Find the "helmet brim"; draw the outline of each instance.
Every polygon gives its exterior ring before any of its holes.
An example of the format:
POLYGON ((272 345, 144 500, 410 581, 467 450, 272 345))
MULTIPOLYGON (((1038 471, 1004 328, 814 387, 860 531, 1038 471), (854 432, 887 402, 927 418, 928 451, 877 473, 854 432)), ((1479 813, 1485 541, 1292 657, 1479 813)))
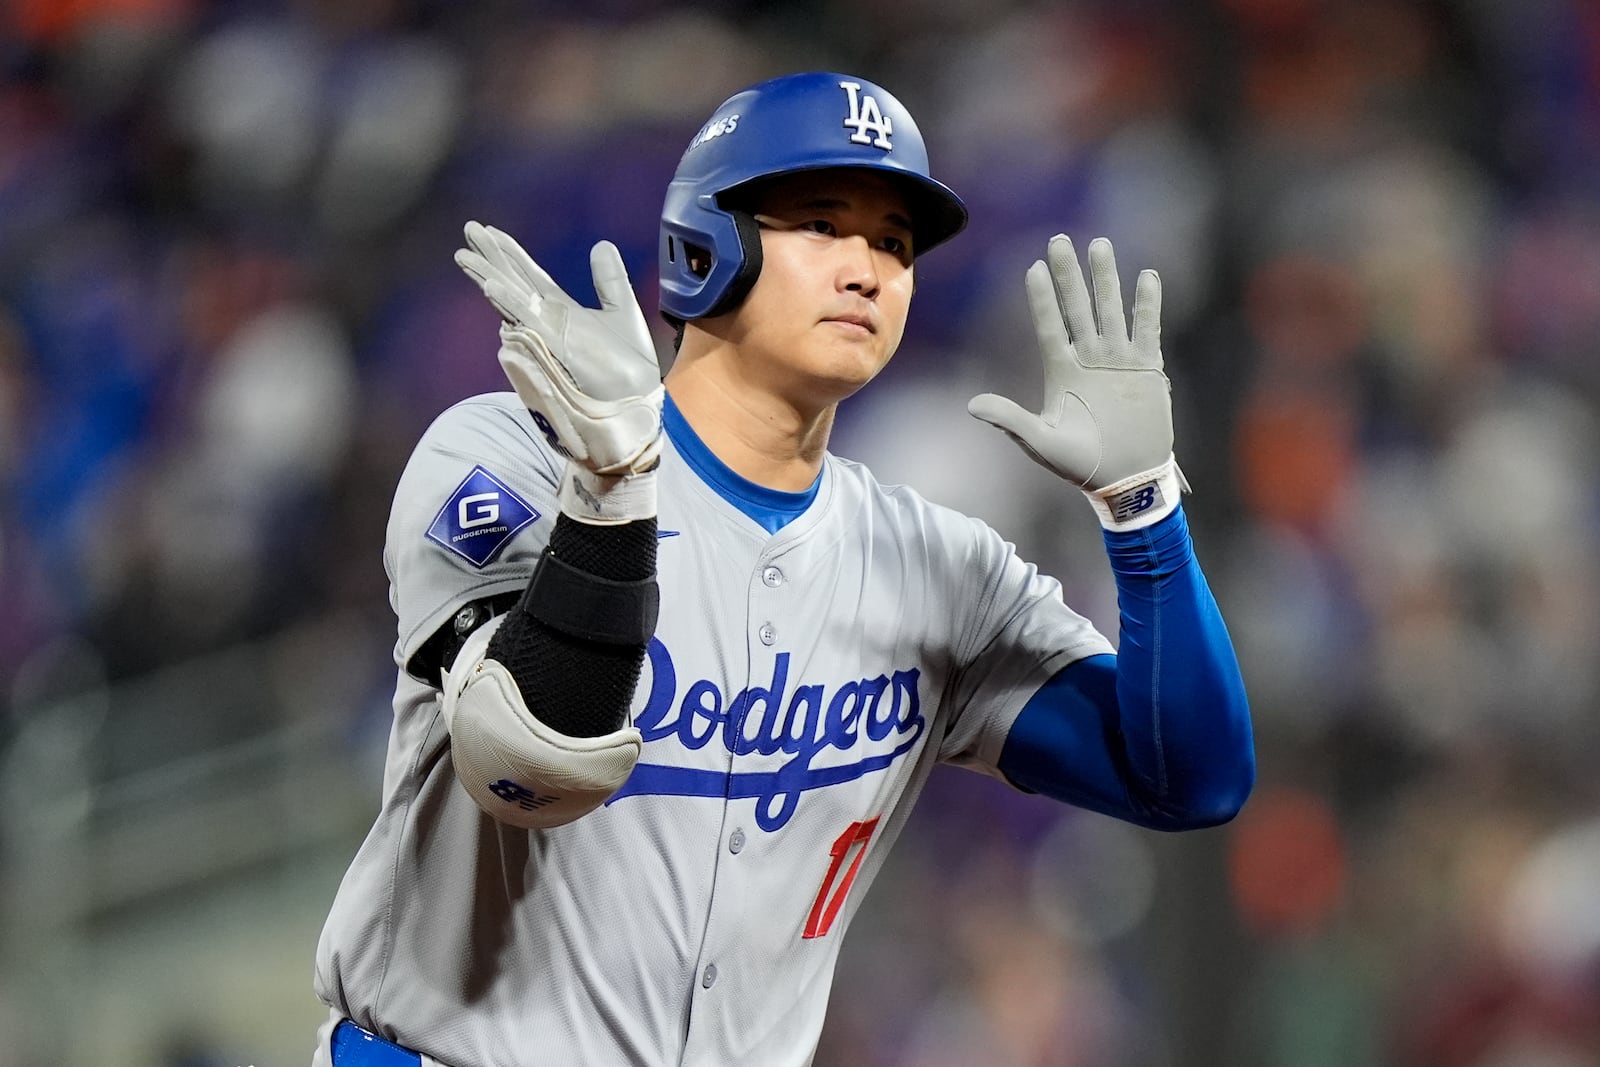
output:
POLYGON ((855 170, 881 174, 893 180, 904 193, 911 216, 913 257, 918 257, 960 233, 967 225, 969 216, 965 205, 951 189, 935 179, 916 174, 898 166, 876 166, 859 162, 820 161, 814 165, 790 168, 777 173, 758 176, 726 190, 716 196, 719 207, 734 207, 754 189, 795 174, 834 170, 855 170))

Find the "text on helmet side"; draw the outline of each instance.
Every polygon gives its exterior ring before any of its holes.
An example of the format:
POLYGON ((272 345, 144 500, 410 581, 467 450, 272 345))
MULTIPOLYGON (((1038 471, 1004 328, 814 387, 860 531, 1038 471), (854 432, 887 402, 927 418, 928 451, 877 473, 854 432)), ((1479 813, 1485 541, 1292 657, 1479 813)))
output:
POLYGON ((686 149, 685 154, 707 142, 716 138, 735 131, 740 115, 735 113, 712 120, 702 127, 692 140, 686 149))

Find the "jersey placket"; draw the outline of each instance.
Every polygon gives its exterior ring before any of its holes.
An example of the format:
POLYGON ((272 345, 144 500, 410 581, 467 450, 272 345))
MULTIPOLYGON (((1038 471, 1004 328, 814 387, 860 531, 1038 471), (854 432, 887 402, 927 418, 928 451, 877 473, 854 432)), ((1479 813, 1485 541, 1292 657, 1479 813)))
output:
MULTIPOLYGON (((786 604, 796 594, 784 569, 776 560, 790 538, 779 537, 770 542, 756 561, 747 584, 745 620, 745 670, 736 690, 730 677, 730 689, 747 695, 739 706, 726 709, 730 717, 725 726, 729 747, 729 795, 724 801, 707 923, 691 991, 691 1008, 683 1064, 724 1062, 727 1042, 718 1038, 740 1026, 740 1005, 754 1002, 747 986, 765 986, 768 976, 749 973, 738 944, 746 924, 766 920, 749 912, 750 887, 760 880, 751 865, 762 851, 759 840, 764 833, 756 824, 756 807, 765 800, 741 795, 739 774, 748 773, 751 763, 768 761, 747 747, 761 724, 749 721, 757 698, 748 695, 769 689, 774 680, 774 665, 786 638, 778 622, 796 615, 786 604)), ((753 713, 781 721, 780 693, 770 693, 771 702, 753 713)), ((745 1019, 744 1025, 760 1025, 754 1020, 745 1019)))

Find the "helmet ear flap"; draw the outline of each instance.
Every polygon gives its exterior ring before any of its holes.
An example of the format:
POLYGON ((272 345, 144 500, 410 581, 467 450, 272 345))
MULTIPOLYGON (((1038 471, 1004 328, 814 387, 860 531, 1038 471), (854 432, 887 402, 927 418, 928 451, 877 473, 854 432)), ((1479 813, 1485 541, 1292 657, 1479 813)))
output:
POLYGON ((743 210, 731 209, 727 212, 733 219, 741 253, 739 268, 721 296, 705 315, 711 317, 726 313, 737 307, 749 293, 760 274, 763 258, 759 224, 751 214, 743 210))

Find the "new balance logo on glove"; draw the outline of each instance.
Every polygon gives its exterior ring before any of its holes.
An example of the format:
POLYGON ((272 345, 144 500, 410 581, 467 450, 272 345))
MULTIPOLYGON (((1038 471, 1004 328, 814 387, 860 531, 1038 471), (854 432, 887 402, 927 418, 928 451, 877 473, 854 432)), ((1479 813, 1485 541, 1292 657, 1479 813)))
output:
POLYGON ((489 786, 490 791, 509 803, 515 803, 524 810, 532 811, 556 801, 559 797, 552 795, 543 795, 509 779, 500 779, 489 786))
POLYGON ((1114 521, 1123 523, 1145 512, 1162 502, 1158 482, 1152 481, 1128 490, 1112 498, 1108 502, 1114 521))

